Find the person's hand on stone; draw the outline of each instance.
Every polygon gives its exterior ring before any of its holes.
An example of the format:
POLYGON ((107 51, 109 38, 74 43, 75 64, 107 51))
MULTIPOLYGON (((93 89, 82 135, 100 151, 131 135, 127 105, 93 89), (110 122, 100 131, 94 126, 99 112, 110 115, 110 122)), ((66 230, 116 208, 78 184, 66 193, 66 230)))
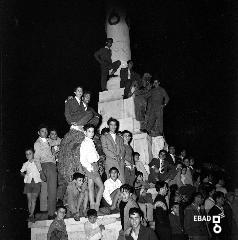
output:
POLYGON ((105 226, 103 225, 99 225, 99 227, 101 231, 104 230, 105 230, 105 226))

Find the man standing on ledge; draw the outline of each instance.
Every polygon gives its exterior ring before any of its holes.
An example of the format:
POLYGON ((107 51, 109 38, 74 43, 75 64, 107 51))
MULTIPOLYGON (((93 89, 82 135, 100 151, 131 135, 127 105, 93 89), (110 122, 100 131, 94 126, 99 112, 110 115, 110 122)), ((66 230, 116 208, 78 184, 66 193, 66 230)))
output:
POLYGON ((106 90, 106 86, 107 80, 111 77, 117 77, 114 74, 120 66, 121 65, 121 61, 119 60, 112 62, 111 55, 112 57, 111 45, 112 47, 113 39, 111 38, 107 38, 105 47, 101 48, 97 51, 95 52, 94 56, 96 60, 100 63, 101 67, 101 85, 102 91, 104 91, 106 90), (111 74, 109 76, 109 70, 112 70, 111 74))

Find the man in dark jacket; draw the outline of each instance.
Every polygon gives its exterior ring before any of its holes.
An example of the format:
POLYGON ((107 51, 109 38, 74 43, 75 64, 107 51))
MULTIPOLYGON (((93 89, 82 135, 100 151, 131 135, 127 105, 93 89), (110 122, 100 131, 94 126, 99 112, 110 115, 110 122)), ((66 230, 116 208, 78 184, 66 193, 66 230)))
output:
POLYGON ((113 39, 111 38, 107 38, 106 44, 105 47, 101 48, 97 51, 95 52, 94 56, 96 60, 100 63, 101 69, 101 85, 102 91, 106 90, 106 85, 108 77, 114 77, 112 76, 116 76, 114 74, 120 66, 121 65, 121 61, 119 60, 112 62, 112 58, 111 60, 112 54, 111 48, 113 41, 113 39), (109 72, 109 70, 112 70, 111 74, 108 76, 109 72))
POLYGON ((131 60, 129 60, 127 61, 128 67, 124 68, 121 68, 120 72, 120 76, 121 80, 120 85, 121 88, 125 88, 124 93, 124 98, 128 98, 128 96, 131 86, 133 82, 137 82, 140 81, 140 75, 133 71, 133 61, 131 60))
POLYGON ((169 211, 167 203, 165 198, 168 193, 168 185, 166 182, 162 181, 157 181, 155 187, 158 194, 155 199, 154 202, 154 215, 155 227, 155 231, 160 240, 171 240, 171 231, 169 217, 169 211))
POLYGON ((143 214, 141 210, 138 208, 132 208, 129 210, 129 214, 131 225, 133 227, 128 228, 125 232, 125 239, 127 240, 131 240, 135 239, 140 240, 158 240, 158 239, 154 231, 151 229, 147 227, 145 227, 141 224, 142 222, 142 218, 143 214))
POLYGON ((197 217, 201 217, 205 216, 205 212, 204 209, 201 209, 202 199, 202 194, 198 192, 196 193, 194 193, 192 200, 192 204, 187 207, 184 212, 184 228, 189 237, 189 239, 200 240, 208 240, 208 234, 206 226, 206 222, 202 221, 195 220, 199 218, 197 217))

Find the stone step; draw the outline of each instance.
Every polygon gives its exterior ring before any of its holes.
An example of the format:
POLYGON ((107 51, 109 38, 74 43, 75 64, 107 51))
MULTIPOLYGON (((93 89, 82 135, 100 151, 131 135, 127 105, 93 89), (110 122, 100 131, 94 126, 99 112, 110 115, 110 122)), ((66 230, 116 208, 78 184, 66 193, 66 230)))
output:
MULTIPOLYGON (((81 218, 80 221, 76 221, 72 218, 68 219, 65 219, 66 227, 69 239, 70 240, 86 240, 86 238, 84 230, 84 223, 89 219, 85 218, 81 218)), ((33 224, 32 223, 30 227, 31 229, 31 240, 46 240, 47 238, 47 234, 49 227, 52 222, 52 220, 46 220, 44 221, 38 221, 33 224)), ((105 240, 110 240, 117 239, 119 234, 119 232, 121 229, 121 223, 118 219, 116 222, 109 224, 105 226, 105 231, 103 231, 103 236, 105 240)), ((118 218, 121 216, 118 214, 114 214, 110 215, 105 215, 104 218, 118 218)), ((102 218, 102 215, 97 218, 102 218)))
POLYGON ((119 99, 123 99, 124 89, 125 88, 117 88, 119 89, 114 89, 106 91, 100 92, 99 93, 99 101, 100 103, 105 102, 119 100, 119 99))
POLYGON ((104 102, 99 102, 98 105, 98 111, 99 113, 102 117, 102 121, 106 121, 111 117, 118 119, 131 118, 135 118, 135 114, 134 99, 132 96, 131 98, 125 99, 116 100, 112 101, 104 102))

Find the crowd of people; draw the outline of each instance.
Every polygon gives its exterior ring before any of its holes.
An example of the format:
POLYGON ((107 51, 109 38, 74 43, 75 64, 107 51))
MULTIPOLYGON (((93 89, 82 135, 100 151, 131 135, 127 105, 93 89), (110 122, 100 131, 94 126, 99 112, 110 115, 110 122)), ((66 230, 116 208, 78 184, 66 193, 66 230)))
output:
MULTIPOLYGON (((134 151, 130 144, 133 137, 132 133, 126 130, 118 132, 119 121, 110 117, 107 122, 108 127, 98 131, 100 116, 90 105, 91 93, 78 86, 74 92, 76 97, 69 97, 65 102, 65 118, 71 128, 63 139, 59 138, 55 129, 48 130, 48 126, 41 124, 37 130, 39 136, 34 144, 34 148, 27 148, 25 152, 27 161, 22 166, 21 173, 24 177, 24 192, 27 196, 29 216, 29 221, 33 222, 43 216, 53 221, 48 232, 48 240, 63 239, 68 239, 64 218, 73 218, 77 222, 83 217, 89 218, 84 226, 86 238, 91 240, 96 239, 104 239, 105 225, 121 220, 121 229, 118 239, 147 240, 177 240, 188 239, 192 240, 209 239, 238 239, 237 229, 238 219, 238 188, 231 192, 227 190, 224 179, 202 169, 201 164, 192 157, 183 149, 180 154, 176 155, 176 146, 170 144, 168 149, 161 149, 157 157, 150 161, 147 169, 140 159, 140 153, 134 151), (119 212, 120 218, 98 218, 98 215, 107 215, 119 212), (41 215, 36 216, 35 211, 36 201, 39 196, 41 215), (218 216, 219 223, 213 221, 213 216, 218 216), (217 224, 221 227, 219 231, 213 231, 217 224)), ((156 97, 158 85, 155 80, 154 88, 148 89, 146 94, 156 97)), ((162 97, 166 106, 168 99, 165 93, 162 97)))

